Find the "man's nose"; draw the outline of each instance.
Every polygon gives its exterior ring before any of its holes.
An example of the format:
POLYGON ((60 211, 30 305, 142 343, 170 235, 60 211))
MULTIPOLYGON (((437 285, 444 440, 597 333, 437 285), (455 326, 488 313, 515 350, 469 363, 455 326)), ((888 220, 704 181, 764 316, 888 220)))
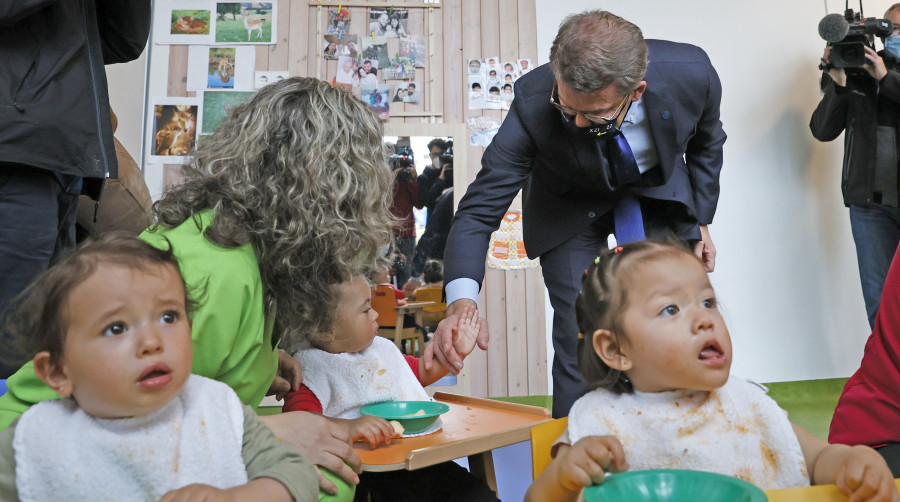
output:
POLYGON ((582 114, 578 112, 575 117, 575 122, 576 126, 581 127, 587 127, 593 124, 582 114))

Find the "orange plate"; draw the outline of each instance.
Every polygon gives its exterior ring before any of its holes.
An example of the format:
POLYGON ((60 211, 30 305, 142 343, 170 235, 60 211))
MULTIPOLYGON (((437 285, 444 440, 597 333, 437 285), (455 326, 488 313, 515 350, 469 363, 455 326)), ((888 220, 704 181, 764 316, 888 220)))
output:
POLYGON ((403 469, 412 470, 491 450, 530 439, 530 429, 534 426, 550 420, 549 412, 544 408, 436 392, 433 398, 448 405, 451 409, 440 417, 444 426, 439 432, 420 437, 393 439, 389 445, 382 444, 373 449, 363 442, 354 443, 354 447, 363 462, 363 471, 387 471, 403 469))

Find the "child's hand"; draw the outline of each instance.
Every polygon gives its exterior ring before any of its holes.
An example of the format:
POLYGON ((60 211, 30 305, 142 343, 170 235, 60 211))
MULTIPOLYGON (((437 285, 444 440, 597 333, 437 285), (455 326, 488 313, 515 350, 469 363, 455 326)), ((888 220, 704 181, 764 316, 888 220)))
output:
POLYGON ((551 465, 555 467, 554 477, 559 485, 567 491, 574 492, 594 484, 602 483, 605 477, 605 472, 623 472, 629 468, 622 445, 615 436, 590 436, 582 439, 569 448, 563 449, 551 465))
POLYGON ((159 502, 236 502, 237 500, 233 493, 212 486, 200 484, 191 484, 175 490, 170 491, 161 498, 159 502))
POLYGON ((838 470, 835 483, 838 489, 849 497, 849 502, 873 501, 884 502, 900 502, 900 496, 895 485, 893 476, 885 461, 881 455, 871 448, 864 446, 853 446, 838 470))
POLYGON ((453 333, 453 347, 462 359, 464 358, 474 350, 477 336, 481 326, 481 319, 477 317, 477 309, 472 306, 467 306, 463 311, 460 317, 457 328, 453 333))
POLYGON ((369 444, 371 448, 375 448, 378 444, 382 443, 389 444, 394 434, 394 430, 390 423, 382 418, 368 415, 349 421, 349 433, 353 442, 364 438, 369 444))
POLYGON ((288 354, 283 349, 278 349, 278 369, 269 390, 266 395, 275 395, 276 399, 281 400, 288 392, 297 390, 300 386, 302 382, 302 369, 299 362, 288 354))

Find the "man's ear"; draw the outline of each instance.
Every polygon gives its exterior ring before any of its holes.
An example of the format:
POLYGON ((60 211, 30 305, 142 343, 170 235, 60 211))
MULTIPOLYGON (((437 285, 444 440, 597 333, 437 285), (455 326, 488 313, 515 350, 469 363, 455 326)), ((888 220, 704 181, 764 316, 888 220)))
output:
POLYGON ((646 91, 647 85, 646 81, 641 81, 638 86, 631 94, 631 101, 634 102, 638 101, 644 92, 646 91))
POLYGON ((608 330, 601 329, 594 332, 592 339, 593 348, 595 352, 605 364, 611 368, 622 371, 626 371, 632 368, 632 362, 623 350, 622 346, 614 334, 608 330))
POLYGON ((47 351, 42 351, 37 353, 33 359, 35 373, 39 379, 43 381, 46 385, 58 393, 61 397, 68 397, 72 392, 72 386, 69 378, 61 362, 52 363, 49 352, 47 351))

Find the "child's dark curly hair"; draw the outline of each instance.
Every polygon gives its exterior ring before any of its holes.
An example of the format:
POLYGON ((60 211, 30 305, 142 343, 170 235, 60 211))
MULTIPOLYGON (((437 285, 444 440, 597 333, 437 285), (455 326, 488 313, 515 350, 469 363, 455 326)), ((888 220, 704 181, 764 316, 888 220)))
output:
POLYGON ((439 282, 443 280, 443 265, 442 260, 430 259, 425 262, 423 270, 423 279, 426 284, 430 284, 439 282))
MULTIPOLYGON (((3 321, 3 329, 9 336, 9 343, 23 349, 29 358, 41 351, 49 351, 50 362, 54 364, 60 361, 69 324, 66 306, 73 290, 101 267, 120 266, 141 270, 157 265, 171 265, 181 274, 172 249, 158 249, 135 237, 112 233, 99 238, 85 241, 42 274, 14 299, 3 321)), ((185 289, 186 312, 189 319, 197 306, 185 289)), ((10 363, 21 365, 27 361, 10 361, 10 363)), ((135 291, 135 295, 141 295, 142 291, 135 291)), ((16 349, 13 353, 24 353, 16 349)))
POLYGON ((578 351, 578 366, 585 380, 592 389, 604 388, 618 394, 633 392, 632 384, 622 371, 609 367, 595 352, 592 341, 594 332, 602 329, 610 331, 618 340, 627 336, 623 329, 623 315, 628 306, 627 284, 630 274, 643 263, 665 257, 685 254, 695 257, 682 241, 673 240, 651 240, 633 242, 601 253, 587 269, 582 279, 582 286, 575 303, 576 319, 579 330, 578 351))

